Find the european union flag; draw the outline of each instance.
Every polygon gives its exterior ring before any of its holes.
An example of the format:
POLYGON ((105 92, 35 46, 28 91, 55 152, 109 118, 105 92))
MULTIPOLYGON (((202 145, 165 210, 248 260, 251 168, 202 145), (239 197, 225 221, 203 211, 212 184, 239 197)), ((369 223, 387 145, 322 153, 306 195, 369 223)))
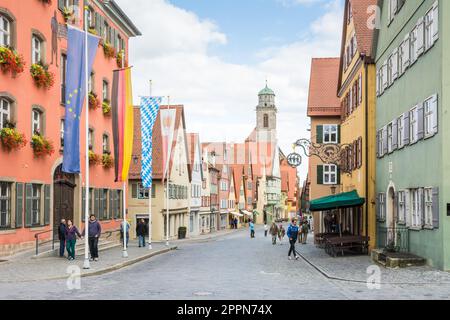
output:
POLYGON ((80 173, 80 122, 83 105, 86 96, 85 87, 86 71, 90 76, 98 46, 99 38, 88 33, 88 65, 86 68, 85 49, 86 44, 85 37, 85 32, 73 27, 68 26, 68 41, 66 87, 65 95, 66 99, 65 103, 66 107, 65 114, 64 141, 64 154, 62 171, 68 173, 80 173))

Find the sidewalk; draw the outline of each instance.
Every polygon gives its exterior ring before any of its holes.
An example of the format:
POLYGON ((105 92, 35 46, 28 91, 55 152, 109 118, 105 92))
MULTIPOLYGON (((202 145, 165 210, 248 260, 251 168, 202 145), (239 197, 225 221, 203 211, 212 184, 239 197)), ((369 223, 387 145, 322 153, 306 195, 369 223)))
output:
MULTIPOLYGON (((360 282, 366 283, 368 278, 373 272, 367 273, 369 267, 377 264, 371 260, 370 256, 355 256, 347 255, 343 257, 341 256, 334 258, 330 256, 322 249, 315 246, 313 242, 313 235, 310 233, 307 245, 296 244, 297 250, 304 260, 326 276, 331 279, 343 281, 360 282)), ((389 269, 379 266, 381 271, 381 284, 391 284, 395 285, 408 284, 450 284, 450 273, 438 270, 428 266, 420 267, 414 267, 402 269, 389 269)))
POLYGON ((48 280, 67 279, 73 270, 72 266, 78 266, 82 277, 94 276, 117 270, 150 258, 156 255, 167 253, 178 248, 178 246, 184 243, 208 241, 231 234, 240 230, 224 230, 209 234, 197 236, 189 239, 177 240, 173 240, 169 242, 170 246, 166 247, 165 242, 152 242, 152 251, 147 248, 139 248, 135 240, 131 241, 128 250, 128 258, 122 258, 122 246, 99 252, 100 258, 98 262, 90 262, 91 268, 87 270, 83 270, 84 257, 79 257, 74 261, 69 261, 65 258, 52 257, 37 259, 32 259, 32 254, 25 256, 24 252, 12 257, 5 262, 0 262, 0 283, 30 282, 33 281, 48 280))

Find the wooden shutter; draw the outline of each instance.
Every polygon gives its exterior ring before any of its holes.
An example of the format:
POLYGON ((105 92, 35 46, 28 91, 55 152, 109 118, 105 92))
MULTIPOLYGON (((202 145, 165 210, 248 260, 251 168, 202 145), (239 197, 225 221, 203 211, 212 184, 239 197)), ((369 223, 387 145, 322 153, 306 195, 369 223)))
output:
POLYGON ((406 216, 405 219, 407 221, 405 221, 408 226, 411 224, 410 204, 410 192, 407 188, 405 191, 405 201, 404 203, 406 216))
POLYGON ((376 95, 379 96, 380 96, 380 84, 379 86, 380 82, 379 80, 380 78, 380 70, 377 70, 376 75, 376 95))
POLYGON ((424 105, 422 104, 418 106, 417 111, 417 124, 418 128, 417 135, 417 139, 418 141, 424 138, 424 105))
POLYGON ((409 112, 405 112, 404 117, 404 123, 403 128, 404 132, 403 137, 404 143, 403 143, 405 146, 410 144, 410 120, 409 122, 410 115, 409 117, 409 112))
POLYGON ((439 37, 439 1, 436 1, 433 6, 433 43, 437 41, 439 37))
POLYGON ((132 183, 132 197, 133 199, 137 199, 138 197, 138 183, 132 183))
POLYGON ((418 20, 417 27, 417 58, 424 53, 425 46, 424 39, 424 18, 422 17, 418 20))
POLYGON ((45 185, 44 188, 44 224, 45 226, 50 225, 50 204, 51 198, 50 185, 45 185))
POLYGON ((16 204, 15 226, 17 228, 22 228, 23 226, 23 218, 24 198, 24 184, 22 183, 16 183, 16 197, 15 195, 16 204))
POLYGON ((395 192, 395 196, 394 200, 395 204, 394 204, 396 208, 396 223, 399 223, 400 221, 400 216, 401 212, 400 214, 399 197, 399 192, 395 192))
POLYGON ((323 127, 322 125, 318 125, 316 129, 316 143, 321 144, 323 143, 323 127))
POLYGON ((317 184, 319 185, 323 185, 323 179, 324 169, 323 165, 318 165, 317 168, 317 184))
POLYGON ((376 136, 376 154, 377 158, 380 158, 381 154, 380 153, 380 133, 381 132, 377 131, 376 136))
POLYGON ((439 228, 440 217, 439 208, 440 204, 439 203, 439 188, 433 188, 432 201, 433 201, 432 205, 433 225, 434 228, 437 229, 439 228))
POLYGON ((419 198, 419 205, 421 224, 419 225, 423 228, 425 225, 425 193, 423 188, 419 188, 418 190, 419 198))
POLYGON ((81 204, 82 210, 81 209, 82 214, 82 222, 85 222, 86 208, 85 209, 86 195, 86 189, 84 186, 82 189, 82 202, 81 204))
POLYGON ((340 185, 341 183, 341 171, 339 166, 336 166, 336 177, 337 185, 340 185))
POLYGON ((359 164, 359 168, 361 168, 363 164, 363 141, 362 137, 359 137, 359 156, 360 160, 359 164))
POLYGON ((386 193, 382 193, 383 200, 384 202, 383 201, 383 206, 382 219, 385 220, 386 218, 387 202, 386 193))
POLYGON ((387 126, 383 127, 383 151, 382 149, 383 155, 386 155, 388 152, 388 141, 387 126))
POLYGON ((433 114, 433 119, 432 117, 433 123, 433 132, 434 134, 438 133, 438 129, 439 123, 438 125, 439 119, 438 114, 439 110, 438 105, 438 98, 437 94, 435 95, 434 95, 431 101, 433 114))
POLYGON ((392 150, 394 151, 398 149, 398 126, 397 119, 392 122, 392 138, 393 141, 392 146, 392 150))
POLYGON ((411 59, 410 56, 410 41, 409 43, 410 36, 411 35, 407 34, 404 39, 404 41, 402 45, 403 47, 403 56, 404 54, 403 61, 403 73, 406 71, 410 64, 411 59))
POLYGON ((98 192, 99 190, 95 188, 93 194, 94 192, 94 214, 95 214, 98 219, 99 217, 99 192, 98 192))
POLYGON ((27 227, 31 227, 32 225, 32 191, 33 185, 31 184, 26 184, 25 189, 25 226, 27 227))
POLYGON ((339 145, 341 142, 341 125, 338 125, 337 128, 337 141, 339 145))
POLYGON ((392 56, 392 81, 395 81, 398 77, 398 48, 396 48, 393 53, 392 56))
POLYGON ((362 73, 360 73, 359 78, 358 85, 359 89, 358 91, 359 95, 358 97, 359 105, 361 105, 362 101, 362 93, 363 89, 361 88, 363 88, 362 73))

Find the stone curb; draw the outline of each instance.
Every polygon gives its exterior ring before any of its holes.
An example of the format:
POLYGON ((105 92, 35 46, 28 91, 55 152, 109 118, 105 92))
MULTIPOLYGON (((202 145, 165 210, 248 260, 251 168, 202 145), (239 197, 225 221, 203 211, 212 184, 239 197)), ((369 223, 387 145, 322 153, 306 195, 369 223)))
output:
MULTIPOLYGON (((143 261, 151 258, 158 255, 167 253, 174 250, 178 249, 177 245, 172 247, 163 249, 129 260, 98 270, 91 272, 83 273, 79 276, 83 278, 102 275, 108 273, 119 270, 126 267, 143 261)), ((26 283, 44 281, 50 281, 67 279, 68 275, 66 276, 58 276, 39 279, 25 280, 12 281, 8 280, 9 281, 4 281, 0 280, 0 283, 26 283)))

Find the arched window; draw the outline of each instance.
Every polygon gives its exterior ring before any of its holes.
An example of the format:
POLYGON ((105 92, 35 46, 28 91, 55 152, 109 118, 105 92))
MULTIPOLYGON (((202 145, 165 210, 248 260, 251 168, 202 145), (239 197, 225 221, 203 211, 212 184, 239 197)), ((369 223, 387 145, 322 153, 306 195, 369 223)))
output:
POLYGON ((11 46, 11 22, 6 16, 1 13, 0 14, 0 46, 11 46))
POLYGON ((268 128, 269 126, 269 118, 268 114, 264 114, 263 119, 263 124, 264 128, 268 128))
POLYGON ((11 102, 7 99, 3 97, 0 97, 0 129, 2 129, 7 126, 10 121, 11 123, 11 112, 12 114, 11 106, 11 102))

